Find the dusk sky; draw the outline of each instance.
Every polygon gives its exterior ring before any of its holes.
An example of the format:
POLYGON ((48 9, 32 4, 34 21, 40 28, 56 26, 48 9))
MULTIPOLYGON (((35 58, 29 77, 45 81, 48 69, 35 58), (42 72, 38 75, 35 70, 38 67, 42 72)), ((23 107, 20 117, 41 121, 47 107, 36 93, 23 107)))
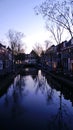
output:
POLYGON ((0 0, 0 41, 5 41, 7 38, 6 33, 7 35, 8 30, 11 29, 24 33, 25 36, 24 41, 26 44, 27 48, 26 52, 29 53, 34 45, 35 43, 39 43, 44 44, 44 41, 49 39, 48 32, 45 28, 45 22, 42 17, 41 15, 37 16, 35 14, 34 8, 35 6, 40 4, 43 0, 0 0))

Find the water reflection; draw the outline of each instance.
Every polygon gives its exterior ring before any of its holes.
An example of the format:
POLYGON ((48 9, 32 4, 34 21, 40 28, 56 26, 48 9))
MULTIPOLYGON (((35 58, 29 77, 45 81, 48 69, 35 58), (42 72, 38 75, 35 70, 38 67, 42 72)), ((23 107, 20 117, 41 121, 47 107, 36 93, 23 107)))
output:
POLYGON ((20 74, 15 77, 14 81, 10 86, 9 88, 5 93, 0 99, 0 126, 4 129, 11 130, 9 129, 17 130, 22 129, 30 130, 28 129, 37 130, 60 130, 72 130, 73 128, 73 115, 72 98, 71 96, 73 91, 72 90, 70 87, 69 89, 65 86, 60 84, 49 76, 50 75, 45 75, 41 70, 37 70, 33 68, 26 68, 20 74), (69 96, 66 96, 67 95, 69 96), (66 98, 67 97, 69 98, 66 98))

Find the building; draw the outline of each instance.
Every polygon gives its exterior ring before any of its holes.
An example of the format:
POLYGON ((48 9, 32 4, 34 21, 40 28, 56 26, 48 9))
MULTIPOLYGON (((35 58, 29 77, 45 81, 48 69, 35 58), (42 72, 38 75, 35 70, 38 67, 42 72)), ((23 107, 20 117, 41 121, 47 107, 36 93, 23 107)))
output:
POLYGON ((7 48, 5 47, 7 46, 5 46, 0 43, 0 75, 4 75, 12 71, 12 52, 9 47, 7 48))
POLYGON ((38 57, 36 53, 32 50, 30 54, 21 53, 16 55, 15 58, 15 63, 17 64, 30 65, 34 65, 38 63, 37 60, 38 62, 38 57))
POLYGON ((64 43, 62 50, 61 57, 63 58, 61 58, 63 66, 63 70, 66 72, 73 72, 73 38, 71 39, 67 42, 64 43))

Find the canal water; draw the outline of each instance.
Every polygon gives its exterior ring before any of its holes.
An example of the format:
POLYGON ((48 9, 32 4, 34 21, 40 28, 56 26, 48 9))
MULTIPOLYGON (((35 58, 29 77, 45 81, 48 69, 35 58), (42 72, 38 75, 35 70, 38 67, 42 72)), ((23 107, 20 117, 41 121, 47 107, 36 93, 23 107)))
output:
POLYGON ((61 84, 53 79, 48 75, 47 75, 40 70, 36 70, 35 68, 25 68, 21 74, 17 75, 12 83, 0 98, 0 129, 3 130, 73 130, 73 90, 61 84))

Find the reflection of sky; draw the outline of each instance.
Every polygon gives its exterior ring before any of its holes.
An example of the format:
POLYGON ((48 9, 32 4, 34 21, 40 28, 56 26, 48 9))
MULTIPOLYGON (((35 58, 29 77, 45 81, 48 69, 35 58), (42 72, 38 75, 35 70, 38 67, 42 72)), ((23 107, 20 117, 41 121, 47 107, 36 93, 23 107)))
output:
MULTIPOLYGON (((16 123, 24 126, 25 127, 24 123, 30 125, 31 127, 33 123, 35 129, 35 127, 40 127, 41 129, 42 130, 46 129, 47 125, 49 128, 48 123, 53 126, 54 126, 53 122, 59 125, 59 119, 63 122, 61 123, 65 123, 65 126, 69 126, 70 129, 70 125, 73 129, 72 122, 73 124, 73 108, 71 102, 68 100, 64 99, 63 94, 62 96, 60 95, 60 91, 55 90, 57 89, 52 89, 49 85, 47 82, 47 81, 46 77, 42 75, 41 71, 39 69, 38 74, 38 76, 36 75, 34 80, 31 75, 23 76, 18 75, 15 79, 13 84, 12 84, 5 95, 0 98, 0 122, 9 124, 9 120, 11 125, 14 123, 15 125, 16 123), (50 95, 51 89, 52 91, 52 93, 50 95), (40 81, 41 83, 39 87, 39 85, 40 81), (60 98, 60 96, 61 97, 61 101, 60 98), (43 78, 43 83, 42 81, 43 78), (44 91, 41 90, 43 89, 44 91), (68 122, 70 121, 71 123, 68 122), (37 93, 36 91, 37 89, 37 93), (62 118, 59 118, 60 117, 62 118)), ((56 126, 55 126, 54 129, 58 127, 56 126)), ((64 130, 63 128, 62 130, 64 130)), ((71 128, 70 130, 72 130, 71 128)), ((18 128, 18 125, 17 126, 18 128)))
POLYGON ((34 43, 39 42, 43 43, 44 40, 48 39, 48 34, 44 26, 44 22, 41 16, 36 16, 33 8, 37 5, 39 5, 39 3, 42 3, 40 2, 44 0, 36 1, 38 0, 0 0, 0 40, 5 39, 6 39, 6 33, 7 33, 9 29, 14 29, 14 30, 23 32, 25 34, 24 43, 25 41, 27 45, 26 46, 28 47, 28 51, 32 50, 31 49, 31 45, 32 47, 34 43))

